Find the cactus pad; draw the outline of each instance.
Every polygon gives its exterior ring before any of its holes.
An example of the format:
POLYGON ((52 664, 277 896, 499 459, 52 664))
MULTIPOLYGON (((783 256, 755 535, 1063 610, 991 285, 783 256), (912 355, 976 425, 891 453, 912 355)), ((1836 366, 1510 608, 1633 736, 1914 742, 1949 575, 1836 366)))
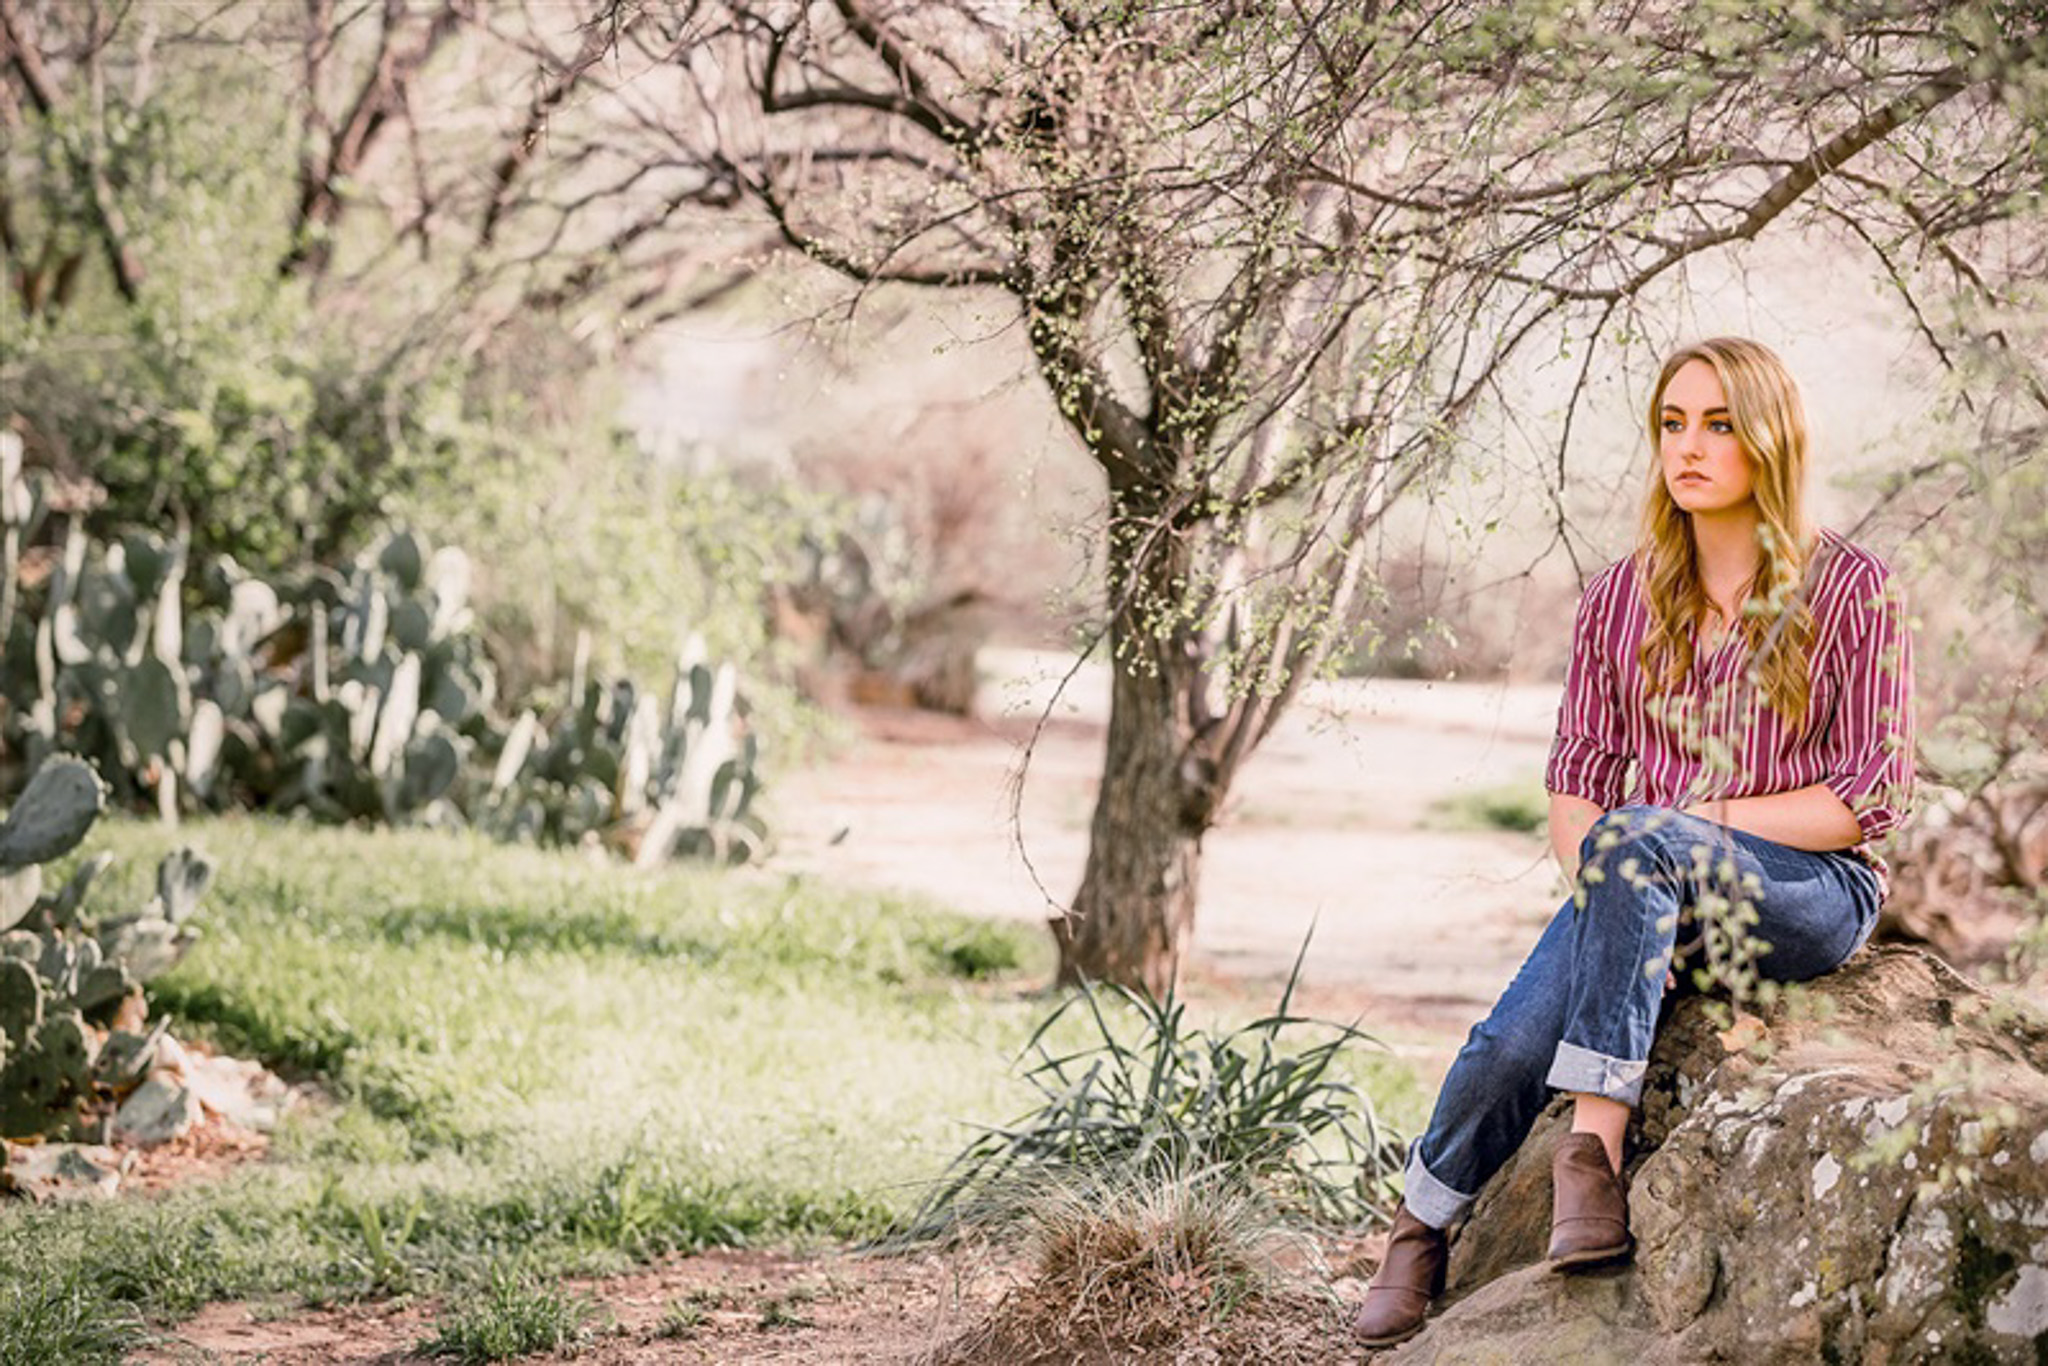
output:
POLYGON ((418 539, 408 532, 398 531, 388 536, 378 552, 377 561, 378 567, 391 576, 407 594, 417 590, 421 583, 425 566, 421 545, 418 539))
POLYGON ((103 851, 79 865, 62 889, 53 896, 44 897, 41 904, 53 927, 59 929, 73 928, 78 924, 79 914, 91 886, 100 874, 114 862, 114 854, 103 851))
POLYGON ((158 895, 164 915, 173 925, 183 925, 189 921, 214 876, 215 866, 211 859, 197 850, 186 846, 166 856, 159 864, 157 877, 158 895))
POLYGON ((24 867, 0 872, 0 930, 7 930, 20 923, 37 906, 42 886, 41 871, 39 865, 31 864, 24 867))
POLYGON ((41 981, 31 965, 17 959, 0 959, 0 1034, 16 1052, 25 1047, 42 1021, 45 1001, 41 981))
POLYGON ((120 698, 127 739, 140 757, 159 758, 167 754, 172 740, 184 734, 185 701, 181 696, 179 679, 161 659, 150 655, 127 673, 120 698))
POLYGON ((47 862, 69 852, 83 839, 105 806, 105 787, 89 765, 72 757, 53 757, 42 764, 0 827, 0 867, 14 868, 47 862))

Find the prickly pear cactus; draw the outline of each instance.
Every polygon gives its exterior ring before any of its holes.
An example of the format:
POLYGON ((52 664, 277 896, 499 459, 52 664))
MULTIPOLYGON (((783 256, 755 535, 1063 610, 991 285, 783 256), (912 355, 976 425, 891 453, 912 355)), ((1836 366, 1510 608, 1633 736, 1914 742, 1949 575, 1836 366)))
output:
POLYGON ((188 923, 212 880, 217 868, 208 856, 193 848, 183 847, 164 857, 159 863, 157 879, 158 900, 165 918, 176 926, 188 923))
POLYGON ((759 749, 740 712, 736 669, 707 662, 704 641, 692 635, 678 658, 666 704, 624 678, 607 683, 588 674, 588 640, 580 640, 568 708, 548 724, 526 712, 501 743, 488 791, 473 809, 473 823, 501 838, 550 844, 578 844, 600 839, 647 865, 680 856, 744 862, 765 850, 767 828, 750 809, 760 786, 756 765, 759 749))
POLYGON ((27 1045, 43 1021, 44 994, 40 978, 28 962, 12 958, 0 958, 0 1036, 4 1036, 11 1050, 18 1051, 27 1045))
POLYGON ((17 868, 57 859, 77 846, 104 809, 106 790, 90 766, 75 758, 55 757, 43 762, 0 826, 0 867, 17 868))
MULTIPOLYGON (((62 751, 88 758, 122 804, 134 804, 145 791, 168 810, 177 796, 170 751, 189 724, 190 694, 181 651, 184 637, 182 600, 186 545, 141 530, 95 547, 75 516, 64 527, 61 556, 40 597, 38 618, 9 631, 0 681, 8 706, 0 715, 0 735, 7 753, 26 756, 30 768, 51 752, 62 751)), ((20 770, 4 774, 9 786, 22 781, 20 770)))
MULTIPOLYGON (((341 570, 313 567, 275 588, 220 559, 187 583, 185 543, 138 531, 95 546, 74 518, 64 529, 62 555, 32 607, 41 614, 0 639, 0 756, 70 752, 90 758, 108 788, 88 792, 85 769, 49 771, 40 794, 0 828, 0 931, 34 917, 55 929, 74 924, 85 885, 49 896, 34 865, 73 845, 106 801, 174 816, 191 807, 303 810, 324 821, 479 827, 501 838, 570 845, 604 844, 648 862, 682 855, 742 862, 765 849, 767 830, 752 808, 761 783, 734 668, 708 659, 702 640, 691 637, 664 698, 627 680, 596 677, 589 637, 581 636, 565 705, 545 718, 529 710, 508 730, 494 713, 497 686, 468 602, 474 567, 463 552, 396 530, 341 570)), ((129 969, 174 961, 179 937, 139 916, 123 936, 129 969)), ((0 467, 0 533, 17 508, 0 467)), ((0 757, 0 786, 22 781, 0 757)), ((174 897, 156 919, 178 926, 174 897)), ((4 619, 11 579, 0 585, 0 622, 4 619)))
POLYGON ((76 927, 78 913, 91 886, 100 874, 113 863, 114 855, 102 851, 79 865, 64 887, 53 896, 45 895, 37 902, 37 909, 45 916, 50 927, 61 930, 76 927))
MULTIPOLYGON (((85 861, 55 894, 36 897, 41 865, 31 862, 0 871, 0 897, 15 928, 0 927, 0 1128, 0 1137, 39 1136, 98 1139, 119 1095, 137 1084, 153 1062, 163 1030, 103 1032, 115 1019, 132 1026, 140 1019, 141 984, 175 963, 196 937, 191 921, 215 871, 210 859, 183 848, 160 861, 154 897, 140 911, 96 921, 85 914, 86 895, 112 856, 102 854, 85 861)), ((0 828, 0 845, 10 858, 66 852, 76 844, 103 794, 88 770, 73 758, 48 760, 0 828)))
POLYGON ((32 912, 38 904, 42 887, 41 870, 36 864, 0 872, 0 931, 11 928, 32 912))
POLYGON ((99 1044, 76 1010, 63 1008, 46 1016, 24 1047, 11 1051, 4 1071, 0 1071, 0 1137, 19 1138, 52 1133, 73 1134, 88 1124, 83 1108, 93 1099, 92 1071, 99 1044))
POLYGON ((117 1000, 129 990, 151 980, 177 963, 196 940, 196 931, 190 923, 215 870, 211 860, 197 851, 186 847, 167 856, 159 863, 156 896, 138 911, 101 920, 95 925, 91 942, 100 961, 122 973, 121 992, 108 999, 117 1000))

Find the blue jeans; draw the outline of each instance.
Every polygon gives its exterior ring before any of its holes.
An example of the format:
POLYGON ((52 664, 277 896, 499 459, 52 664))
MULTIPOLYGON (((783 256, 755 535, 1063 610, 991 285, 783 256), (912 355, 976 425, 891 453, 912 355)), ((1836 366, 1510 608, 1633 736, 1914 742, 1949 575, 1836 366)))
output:
POLYGON ((1602 815, 1581 845, 1582 870, 1572 899, 1559 910, 1490 1014, 1474 1027, 1447 1075, 1425 1133, 1410 1147, 1405 1176, 1405 1203, 1417 1218, 1440 1229, 1463 1217, 1482 1186, 1517 1149, 1554 1091, 1590 1093, 1634 1105, 1638 1101, 1681 922, 1704 901, 1718 909, 1726 898, 1753 906, 1756 974, 1777 981, 1803 981, 1835 969, 1863 944, 1875 926, 1881 893, 1876 872, 1850 853, 1802 851, 1670 809, 1628 805, 1602 815))

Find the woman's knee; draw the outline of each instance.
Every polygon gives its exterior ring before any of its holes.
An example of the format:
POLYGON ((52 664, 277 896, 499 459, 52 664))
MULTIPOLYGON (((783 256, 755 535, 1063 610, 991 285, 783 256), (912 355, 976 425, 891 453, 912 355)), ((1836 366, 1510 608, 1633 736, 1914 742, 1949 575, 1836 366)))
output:
POLYGON ((1560 1036, 1557 1031, 1546 1032, 1525 1021, 1503 1023, 1488 1019, 1479 1022, 1471 1030, 1457 1060, 1460 1065, 1477 1070, 1476 1074, 1505 1089, 1521 1085, 1539 1085, 1548 1070, 1560 1036))

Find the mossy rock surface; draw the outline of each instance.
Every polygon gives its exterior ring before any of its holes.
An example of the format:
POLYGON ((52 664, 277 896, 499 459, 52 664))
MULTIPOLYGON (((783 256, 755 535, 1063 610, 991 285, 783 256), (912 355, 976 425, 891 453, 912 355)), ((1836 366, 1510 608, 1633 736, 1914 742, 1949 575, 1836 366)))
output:
POLYGON ((1421 1336, 1376 1360, 1407 1363, 1547 1360, 1782 1363, 1953 1360, 2031 1363, 2048 1358, 2048 1026, 2012 1014, 1936 958, 1911 949, 1872 951, 1813 987, 1804 1003, 1723 1035, 1698 1000, 1679 1001, 1660 1034, 1631 1141, 1631 1222, 1639 1244, 1632 1266, 1559 1277, 1541 1266, 1550 1215, 1549 1152, 1567 1126, 1562 1102, 1545 1116, 1519 1154, 1488 1186, 1454 1246, 1447 1299, 1421 1336))

